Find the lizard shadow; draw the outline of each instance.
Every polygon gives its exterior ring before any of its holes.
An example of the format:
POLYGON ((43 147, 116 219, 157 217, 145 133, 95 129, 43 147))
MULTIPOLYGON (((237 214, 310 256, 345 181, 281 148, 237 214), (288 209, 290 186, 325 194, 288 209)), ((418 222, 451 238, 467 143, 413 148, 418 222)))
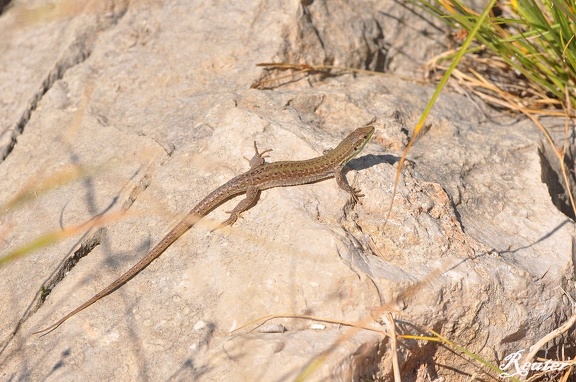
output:
POLYGON ((400 161, 400 157, 393 155, 387 154, 377 155, 371 154, 367 154, 360 157, 350 160, 345 167, 345 171, 355 170, 359 171, 364 170, 377 165, 386 163, 392 165, 400 161))

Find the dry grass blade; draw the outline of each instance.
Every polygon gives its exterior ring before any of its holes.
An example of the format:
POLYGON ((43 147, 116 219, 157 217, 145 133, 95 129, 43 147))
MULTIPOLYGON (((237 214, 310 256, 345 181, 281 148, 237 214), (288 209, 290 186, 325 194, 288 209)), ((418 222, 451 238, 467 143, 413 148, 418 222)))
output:
POLYGON ((77 166, 71 166, 54 173, 48 178, 44 180, 38 181, 34 180, 41 178, 38 174, 13 197, 7 202, 0 206, 0 215, 1 215, 22 205, 31 200, 35 199, 51 190, 75 181, 93 172, 77 166))
POLYGON ((66 238, 94 227, 100 226, 118 220, 126 214, 123 210, 116 213, 111 213, 101 216, 96 217, 78 225, 61 230, 49 232, 17 248, 0 258, 0 266, 2 266, 9 262, 36 250, 46 247, 66 238))
MULTIPOLYGON (((573 112, 576 100, 576 45, 573 38, 576 33, 576 7, 573 0, 567 1, 550 0, 546 1, 526 0, 518 0, 512 2, 501 11, 507 16, 491 16, 483 22, 476 37, 480 45, 474 48, 475 57, 481 54, 490 62, 506 62, 507 68, 499 67, 495 84, 493 67, 478 59, 467 60, 463 70, 452 72, 467 88, 490 104, 523 114, 533 121, 545 136, 552 148, 560 164, 565 187, 575 216, 576 206, 572 192, 569 171, 566 167, 565 156, 569 134, 568 122, 576 117, 573 112), (557 145, 547 130, 538 120, 537 115, 560 116, 565 117, 566 125, 563 145, 557 145), (518 92, 518 81, 522 81, 526 85, 518 92)), ((443 8, 432 5, 423 0, 417 4, 454 28, 463 28, 471 32, 474 25, 472 21, 479 20, 476 14, 455 0, 448 5, 443 3, 443 8)))
MULTIPOLYGON (((453 342, 442 336, 438 333, 431 329, 427 330, 432 333, 436 336, 438 340, 451 348, 465 354, 479 363, 499 374, 503 371, 498 367, 485 360, 479 356, 465 348, 453 342)), ((507 379, 515 382, 519 382, 517 378, 511 377, 507 379)))
POLYGON ((269 76, 256 80, 250 87, 262 90, 265 89, 269 89, 280 86, 286 83, 295 82, 306 77, 311 74, 322 74, 323 76, 338 75, 335 73, 331 73, 332 69, 340 69, 345 71, 349 69, 345 68, 338 68, 330 66, 319 66, 304 64, 280 63, 259 63, 255 66, 266 68, 269 71, 273 70, 290 71, 290 73, 285 75, 273 78, 269 76))
POLYGON ((447 82, 451 74, 467 51, 474 38, 482 26, 492 8, 497 0, 490 0, 483 12, 470 27, 470 32, 459 50, 456 54, 451 64, 442 78, 428 103, 415 127, 411 138, 403 152, 397 167, 391 199, 383 224, 382 231, 383 231, 391 214, 395 197, 397 190, 403 165, 412 146, 416 141, 425 125, 426 120, 431 111, 433 106, 440 95, 441 91, 447 82))
POLYGON ((252 331, 259 327, 263 325, 267 322, 273 319, 284 318, 293 318, 297 319, 310 320, 320 322, 335 324, 362 329, 379 333, 384 335, 390 337, 390 334, 386 332, 370 326, 357 323, 352 323, 344 321, 325 318, 315 316, 284 313, 285 314, 277 314, 260 317, 247 323, 230 332, 235 333, 244 330, 250 326, 256 325, 249 331, 252 331))
MULTIPOLYGON (((269 89, 281 86, 285 84, 298 81, 307 77, 312 74, 320 74, 324 76, 336 76, 348 73, 355 73, 368 75, 387 76, 392 76, 391 74, 364 69, 343 67, 327 65, 317 65, 288 63, 259 63, 255 66, 263 67, 268 71, 290 71, 290 73, 279 77, 274 77, 267 75, 255 81, 250 88, 265 89, 269 89)), ((398 77, 408 81, 419 83, 424 83, 424 81, 413 78, 403 77, 398 77)))
POLYGON ((391 313, 387 312, 385 316, 387 322, 390 329, 391 346, 392 362, 395 382, 401 382, 400 368, 398 360, 398 352, 397 339, 395 327, 395 322, 393 317, 391 313))
POLYGON ((547 343, 566 332, 576 324, 576 309, 572 314, 570 318, 559 327, 552 331, 546 335, 533 345, 530 347, 529 351, 525 356, 523 362, 530 362, 535 356, 538 351, 547 343))

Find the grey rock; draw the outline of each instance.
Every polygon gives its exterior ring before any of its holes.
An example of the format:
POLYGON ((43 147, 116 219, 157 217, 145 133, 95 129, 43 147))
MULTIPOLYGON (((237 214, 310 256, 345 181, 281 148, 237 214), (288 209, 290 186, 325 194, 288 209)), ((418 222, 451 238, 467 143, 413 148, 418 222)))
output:
MULTIPOLYGON (((430 25, 397 3, 377 2, 136 2, 108 1, 75 9, 73 1, 51 13, 41 5, 15 2, 0 15, 0 150, 5 158, 0 165, 1 253, 6 255, 53 231, 66 235, 0 266, 0 303, 2 310, 0 373, 3 380, 293 380, 325 352, 329 356, 316 366, 309 380, 391 379, 391 355, 380 319, 386 311, 394 310, 399 332, 418 333, 415 328, 432 328, 493 362, 533 343, 557 326, 571 309, 557 287, 573 291, 572 222, 554 206, 541 176, 541 136, 528 122, 495 123, 465 96, 445 92, 435 107, 428 132, 415 144, 401 177, 390 217, 385 224, 398 158, 433 89, 398 77, 416 74, 433 51, 440 50, 432 35, 418 34, 430 25), (32 334, 78 306, 139 260, 168 230, 206 194, 249 167, 243 157, 251 157, 253 140, 262 148, 272 148, 271 161, 308 159, 337 144, 349 132, 375 118, 377 131, 362 155, 351 162, 348 180, 367 195, 354 207, 333 180, 302 186, 268 190, 236 226, 209 233, 236 201, 228 202, 179 239, 164 254, 130 282, 43 337, 32 334), (333 71, 333 75, 270 70, 255 65, 269 61, 396 71, 396 75, 374 76, 333 71), (267 323, 289 331, 258 332, 255 326, 270 315, 282 316, 267 323), (100 215, 104 220, 91 228, 82 224, 100 215), (315 317, 326 329, 310 330, 315 317), (269 90, 249 88, 256 83, 267 83, 269 90), (374 330, 356 330, 347 325, 361 324, 374 330), (20 194, 25 202, 10 204, 20 194)), ((431 343, 424 346, 406 340, 398 355, 407 380, 423 365, 452 381, 462 377, 436 365, 449 364, 456 370, 471 370, 468 363, 431 343)))

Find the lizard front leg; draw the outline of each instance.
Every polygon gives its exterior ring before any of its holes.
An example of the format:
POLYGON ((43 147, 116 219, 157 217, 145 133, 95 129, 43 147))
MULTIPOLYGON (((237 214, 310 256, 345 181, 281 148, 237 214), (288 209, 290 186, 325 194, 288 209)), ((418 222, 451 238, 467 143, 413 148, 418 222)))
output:
POLYGON ((347 180, 343 174, 342 169, 338 169, 334 174, 336 181, 340 188, 351 194, 353 200, 356 204, 359 200, 359 198, 364 196, 365 195, 361 193, 361 190, 353 188, 348 184, 347 180))

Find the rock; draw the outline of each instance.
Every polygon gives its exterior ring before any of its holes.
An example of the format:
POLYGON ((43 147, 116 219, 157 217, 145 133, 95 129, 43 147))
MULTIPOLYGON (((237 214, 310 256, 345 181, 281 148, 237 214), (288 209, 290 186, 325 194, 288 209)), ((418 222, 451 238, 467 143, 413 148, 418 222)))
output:
MULTIPOLYGON (((5 159, 0 165, 2 254, 8 254, 45 234, 64 230, 65 237, 0 266, 2 316, 0 368, 4 380, 290 380, 311 370, 309 380, 353 380, 391 377, 389 342, 380 321, 385 311, 394 310, 399 333, 422 333, 414 328, 432 328, 494 363, 511 353, 530 345, 558 325, 570 308, 557 288, 571 289, 573 223, 555 208, 541 176, 540 134, 527 122, 508 123, 505 127, 489 120, 467 97, 449 93, 441 97, 429 122, 429 130, 414 147, 402 175, 389 220, 385 223, 398 159, 433 89, 394 76, 295 74, 256 67, 259 62, 290 62, 414 73, 436 47, 431 39, 412 36, 417 27, 398 35, 398 26, 418 18, 394 4, 358 2, 240 2, 229 4, 107 1, 82 9, 65 2, 56 12, 15 2, 0 16, 1 49, 0 144, 5 159), (348 181, 366 194, 355 207, 333 181, 264 191, 257 205, 232 227, 210 232, 240 199, 229 201, 180 238, 158 259, 123 287, 73 317, 44 337, 33 334, 81 304, 142 258, 201 198, 234 176, 247 170, 254 139, 262 149, 273 148, 269 160, 299 160, 317 156, 375 117, 376 136, 361 155, 349 163, 348 181), (88 229, 80 224, 102 215, 104 224, 88 229), (414 51, 396 49, 403 39, 415 41, 414 51), (17 195, 27 195, 22 204, 8 204, 17 195), (269 90, 249 88, 263 82, 269 90), (351 329, 358 323, 373 330, 351 329)), ((461 377, 439 365, 472 372, 469 364, 436 346, 401 340, 399 357, 405 379, 413 378, 423 366, 452 381, 461 377)))

